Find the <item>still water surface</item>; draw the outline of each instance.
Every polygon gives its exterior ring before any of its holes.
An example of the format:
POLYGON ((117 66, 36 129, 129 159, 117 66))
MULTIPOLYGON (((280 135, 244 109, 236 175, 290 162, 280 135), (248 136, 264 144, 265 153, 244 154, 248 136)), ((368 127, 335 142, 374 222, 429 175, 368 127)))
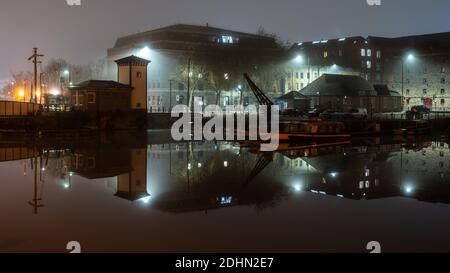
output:
POLYGON ((65 252, 68 241, 80 241, 83 252, 230 252, 238 251, 265 252, 331 252, 340 251, 365 252, 368 241, 379 241, 386 252, 437 252, 450 250, 450 152, 447 140, 435 137, 419 139, 360 139, 348 144, 311 149, 299 147, 282 147, 275 153, 261 153, 254 147, 245 147, 236 143, 220 142, 170 143, 164 132, 150 132, 146 135, 124 134, 90 137, 60 138, 32 141, 23 138, 0 142, 0 213, 1 219, 0 252, 65 252))

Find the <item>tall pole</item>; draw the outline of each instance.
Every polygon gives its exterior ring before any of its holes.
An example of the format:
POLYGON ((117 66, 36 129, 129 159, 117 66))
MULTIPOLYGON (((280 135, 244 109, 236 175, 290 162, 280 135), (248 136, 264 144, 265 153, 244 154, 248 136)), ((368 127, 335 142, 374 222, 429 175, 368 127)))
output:
POLYGON ((402 103, 402 107, 403 109, 401 110, 404 110, 404 61, 402 57, 401 62, 401 91, 402 97, 401 95, 402 103))
POLYGON ((190 104, 189 106, 190 100, 190 78, 191 64, 191 60, 189 57, 188 62, 188 69, 187 78, 188 76, 187 83, 187 105, 189 108, 190 104))
POLYGON ((169 82, 169 91, 170 89, 169 93, 170 91, 169 97, 170 95, 169 102, 169 114, 172 110, 172 81, 174 80, 170 79, 169 82))
POLYGON ((30 102, 33 102, 34 99, 36 103, 37 101, 34 97, 33 93, 35 93, 35 95, 37 95, 38 77, 37 67, 38 63, 42 63, 38 60, 39 57, 43 57, 45 55, 41 54, 38 54, 38 48, 33 48, 33 55, 27 59, 29 60, 27 61, 32 61, 34 65, 34 85, 32 89, 30 98, 30 102))
POLYGON ((43 77, 45 74, 45 72, 41 72, 40 75, 40 90, 41 88, 40 93, 39 104, 42 104, 42 98, 44 95, 43 81, 43 77))

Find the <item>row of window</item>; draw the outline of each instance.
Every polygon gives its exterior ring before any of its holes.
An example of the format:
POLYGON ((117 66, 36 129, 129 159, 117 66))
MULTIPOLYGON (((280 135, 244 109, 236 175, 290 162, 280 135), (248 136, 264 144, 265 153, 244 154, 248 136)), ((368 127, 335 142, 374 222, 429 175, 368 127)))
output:
MULTIPOLYGON (((78 94, 78 97, 77 95, 73 95, 72 97, 72 101, 75 106, 83 106, 84 104, 84 95, 82 94, 78 94)), ((96 103, 96 93, 92 92, 88 92, 87 95, 87 102, 88 104, 92 104, 96 103)))
MULTIPOLYGON (((428 89, 424 88, 422 91, 423 94, 427 94, 428 93, 428 89)), ((444 95, 445 93, 445 89, 441 89, 440 92, 441 95, 444 95)), ((406 89, 406 94, 409 95, 410 93, 410 89, 406 89)))
MULTIPOLYGON (((364 57, 372 57, 372 50, 370 49, 361 49, 361 56, 364 57)), ((377 59, 381 59, 381 50, 377 50, 376 53, 376 57, 377 59)))
MULTIPOLYGON (((441 78, 440 83, 442 84, 446 84, 447 82, 446 78, 441 78)), ((423 78, 422 83, 426 85, 429 82, 427 78, 423 78)), ((411 83, 410 79, 406 79, 405 82, 405 84, 409 84, 411 83)))
MULTIPOLYGON (((372 57, 372 50, 370 49, 361 49, 361 56, 364 57, 372 57)), ((381 50, 377 50, 375 55, 377 59, 381 59, 381 50)), ((323 57, 326 58, 328 58, 328 54, 329 55, 327 50, 326 49, 323 53, 323 57)), ((343 52, 342 49, 339 49, 338 52, 339 57, 341 57, 343 56, 343 52)))
MULTIPOLYGON (((446 73, 447 70, 446 67, 442 67, 438 70, 443 74, 446 73)), ((427 67, 423 67, 422 69, 422 73, 425 74, 427 74, 429 70, 428 69, 427 67)), ((412 72, 410 68, 407 68, 406 71, 407 75, 408 74, 412 72)))
MULTIPOLYGON (((440 103, 441 105, 445 105, 446 101, 445 99, 440 99, 440 103)), ((410 101, 408 98, 406 101, 407 106, 408 105, 410 105, 410 101)))

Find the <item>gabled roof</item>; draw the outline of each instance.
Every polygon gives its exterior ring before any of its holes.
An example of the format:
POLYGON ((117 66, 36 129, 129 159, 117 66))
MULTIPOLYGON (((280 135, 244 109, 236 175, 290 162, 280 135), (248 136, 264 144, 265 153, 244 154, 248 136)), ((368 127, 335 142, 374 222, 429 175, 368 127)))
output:
POLYGON ((372 95, 376 95, 376 92, 373 86, 366 80, 358 76, 348 75, 324 74, 316 80, 311 83, 301 90, 301 94, 308 96, 351 96, 372 95))
POLYGON ((115 61, 118 65, 130 65, 147 66, 151 61, 132 55, 115 61))
POLYGON ((295 91, 292 91, 276 99, 277 100, 310 100, 308 97, 303 95, 299 92, 295 91))
POLYGON ((93 80, 88 80, 74 85, 69 87, 69 89, 77 90, 78 89, 129 89, 133 89, 133 87, 129 85, 122 84, 118 82, 114 81, 93 80))

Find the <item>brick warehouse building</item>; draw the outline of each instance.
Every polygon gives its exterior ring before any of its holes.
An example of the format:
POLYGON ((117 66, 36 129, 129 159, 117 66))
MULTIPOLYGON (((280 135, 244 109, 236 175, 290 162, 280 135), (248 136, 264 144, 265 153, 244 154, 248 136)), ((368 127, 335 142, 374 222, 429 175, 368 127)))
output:
POLYGON ((444 33, 421 35, 393 38, 376 37, 372 36, 365 38, 360 36, 327 40, 325 39, 314 41, 297 43, 290 49, 290 58, 298 63, 297 73, 310 73, 309 77, 296 80, 304 87, 331 69, 340 70, 341 67, 348 71, 358 74, 373 84, 385 84, 391 89, 404 95, 404 108, 407 109, 415 105, 423 105, 438 111, 450 111, 449 81, 450 77, 449 73, 450 67, 449 57, 450 53, 450 32, 444 33))

